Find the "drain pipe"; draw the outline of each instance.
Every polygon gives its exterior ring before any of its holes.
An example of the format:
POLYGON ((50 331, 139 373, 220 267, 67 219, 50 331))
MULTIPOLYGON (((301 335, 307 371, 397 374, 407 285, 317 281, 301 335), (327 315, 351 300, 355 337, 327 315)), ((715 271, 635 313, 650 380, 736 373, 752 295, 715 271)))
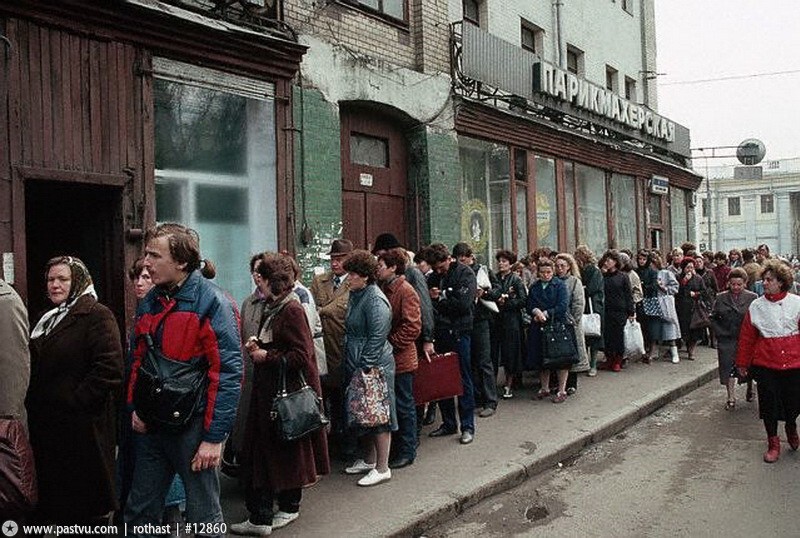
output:
POLYGON ((553 0, 552 4, 553 26, 554 30, 553 35, 554 61, 560 68, 565 69, 566 67, 566 46, 563 34, 562 12, 563 0, 553 0))

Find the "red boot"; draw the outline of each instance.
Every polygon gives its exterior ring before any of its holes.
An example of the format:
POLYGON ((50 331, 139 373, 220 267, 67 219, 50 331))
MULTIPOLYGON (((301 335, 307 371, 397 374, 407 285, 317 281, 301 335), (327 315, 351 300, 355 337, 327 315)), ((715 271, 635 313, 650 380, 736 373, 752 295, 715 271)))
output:
POLYGON ((763 458, 766 463, 774 463, 779 459, 781 447, 780 446, 780 439, 777 435, 775 436, 768 436, 768 450, 764 454, 763 458))
POLYGON ((622 368, 622 363, 623 359, 621 356, 618 355, 614 356, 613 361, 611 367, 611 371, 614 372, 621 372, 622 368))
POLYGON ((798 436, 797 424, 793 424, 785 423, 785 429, 788 443, 792 450, 797 450, 800 446, 800 436, 798 436))

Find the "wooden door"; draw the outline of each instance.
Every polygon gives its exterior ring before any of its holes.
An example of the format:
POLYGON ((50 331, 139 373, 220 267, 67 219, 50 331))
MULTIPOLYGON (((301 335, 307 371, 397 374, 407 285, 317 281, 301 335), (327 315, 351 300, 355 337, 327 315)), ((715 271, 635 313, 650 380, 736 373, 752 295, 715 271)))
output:
POLYGON ((343 107, 341 114, 341 143, 343 223, 343 236, 353 242, 356 248, 371 248, 377 235, 387 232, 393 233, 403 245, 408 246, 409 233, 407 193, 407 148, 405 138, 398 124, 385 116, 361 109, 343 107))

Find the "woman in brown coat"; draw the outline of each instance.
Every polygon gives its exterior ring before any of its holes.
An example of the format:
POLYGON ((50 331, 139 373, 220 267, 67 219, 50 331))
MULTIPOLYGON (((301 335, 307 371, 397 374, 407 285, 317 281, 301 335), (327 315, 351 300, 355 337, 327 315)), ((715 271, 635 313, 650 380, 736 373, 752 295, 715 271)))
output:
POLYGON ((274 398, 279 390, 279 376, 282 359, 287 361, 287 389, 291 392, 300 388, 299 371, 303 373, 305 380, 320 395, 321 390, 312 337, 304 309, 298 298, 292 291, 294 284, 294 271, 289 257, 271 253, 264 255, 257 269, 261 279, 258 285, 266 301, 258 333, 247 337, 246 350, 254 364, 252 391, 241 455, 241 471, 246 487, 246 506, 250 515, 246 521, 232 525, 230 531, 235 534, 254 535, 268 535, 272 530, 289 524, 298 517, 303 487, 314 484, 320 476, 330 472, 326 436, 324 428, 296 441, 283 441, 278 437, 276 427, 270 416, 274 398), (278 512, 273 506, 277 500, 278 512))
POLYGON ((45 313, 34 328, 30 340, 31 362, 31 381, 26 400, 31 442, 34 452, 39 488, 39 505, 34 518, 40 522, 70 524, 101 524, 106 515, 118 507, 114 483, 114 464, 116 402, 121 385, 123 372, 122 349, 118 326, 110 310, 98 303, 90 275, 84 264, 75 257, 63 256, 51 259, 47 264, 46 273, 47 294, 55 308, 45 313))
POLYGON ((377 278, 385 295, 389 302, 392 313, 392 326, 388 338, 392 347, 395 363, 395 397, 398 428, 393 441, 394 456, 389 462, 389 467, 395 469, 402 468, 412 464, 416 457, 417 435, 416 412, 413 390, 413 377, 418 365, 416 341, 420 334, 422 326, 421 317, 420 300, 414 288, 406 280, 404 275, 408 258, 405 250, 401 248, 393 248, 383 252, 378 259, 377 278))

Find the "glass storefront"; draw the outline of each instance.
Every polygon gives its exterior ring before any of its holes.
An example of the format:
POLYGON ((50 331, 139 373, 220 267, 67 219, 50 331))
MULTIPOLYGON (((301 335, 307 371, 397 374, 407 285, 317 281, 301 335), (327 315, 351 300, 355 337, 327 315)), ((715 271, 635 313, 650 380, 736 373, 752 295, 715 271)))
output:
POLYGON ((277 250, 276 153, 274 99, 265 95, 258 97, 224 86, 225 74, 216 73, 215 85, 207 84, 202 72, 195 83, 185 76, 179 81, 157 76, 154 82, 155 115, 156 217, 159 222, 178 221, 197 230, 201 240, 201 256, 212 260, 217 268, 216 282, 239 301, 252 292, 252 281, 248 269, 249 257, 256 251, 277 250))
POLYGON ((608 248, 608 232, 606 202, 605 172, 600 169, 576 163, 575 170, 577 185, 577 204, 579 227, 578 243, 587 245, 591 250, 599 255, 608 248))
POLYGON ((670 208, 672 239, 672 244, 676 247, 689 240, 688 220, 687 211, 687 191, 674 187, 670 187, 670 208))
POLYGON ((611 174, 611 189, 616 245, 618 249, 627 248, 635 252, 637 246, 636 191, 636 182, 634 177, 620 174, 611 174))
POLYGON ((556 187, 555 163, 553 159, 535 156, 536 207, 537 243, 540 247, 549 247, 557 250, 559 245, 558 238, 558 217, 556 187))

